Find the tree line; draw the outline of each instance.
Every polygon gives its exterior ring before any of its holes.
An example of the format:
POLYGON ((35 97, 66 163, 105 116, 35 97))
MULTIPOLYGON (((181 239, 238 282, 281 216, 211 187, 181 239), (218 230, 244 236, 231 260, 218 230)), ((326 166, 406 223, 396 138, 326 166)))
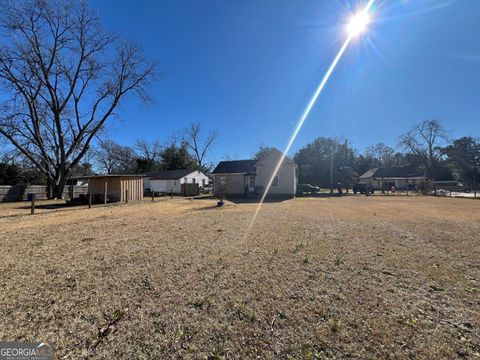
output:
POLYGON ((0 134, 7 143, 32 164, 47 180, 53 197, 61 197, 67 180, 74 168, 78 166, 91 148, 97 136, 107 123, 117 115, 117 111, 127 97, 135 96, 145 102, 151 101, 147 88, 155 77, 156 71, 155 63, 146 59, 142 47, 131 40, 106 30, 102 25, 98 16, 85 1, 60 1, 26 0, 22 1, 4 1, 0 10, 0 34, 3 40, 0 46, 0 85, 3 100, 0 107, 0 134))
POLYGON ((155 171, 160 171, 182 169, 197 169, 205 172, 209 172, 214 164, 207 162, 207 155, 214 144, 217 137, 217 132, 213 130, 208 132, 203 132, 200 123, 193 123, 188 127, 179 135, 173 135, 169 140, 164 143, 158 140, 149 142, 143 139, 137 140, 133 147, 125 146, 117 143, 111 140, 100 141, 98 146, 92 153, 92 163, 95 169, 101 173, 112 174, 143 174, 155 171))
POLYGON ((370 169, 381 167, 409 167, 423 169, 429 182, 454 180, 461 181, 471 186, 480 179, 480 143, 478 139, 468 136, 450 140, 447 132, 438 120, 426 120, 414 126, 411 130, 399 137, 398 145, 395 149, 383 143, 379 143, 368 147, 364 152, 360 153, 350 146, 348 142, 326 137, 319 137, 299 150, 293 157, 299 168, 299 182, 325 187, 335 186, 339 183, 344 187, 350 187, 357 181, 358 177, 370 169))
MULTIPOLYGON (((162 142, 160 140, 148 141, 141 139, 137 140, 133 146, 126 146, 109 139, 97 141, 93 147, 87 151, 81 162, 70 170, 70 176, 75 177, 92 175, 96 173, 103 174, 145 174, 150 172, 183 169, 197 169, 208 173, 214 165, 207 161, 209 152, 212 148, 217 137, 217 131, 204 131, 199 123, 193 123, 179 134, 172 135, 169 140, 162 142)), ((48 184, 48 178, 17 151, 6 152, 0 159, 0 185, 33 184, 48 184)))
MULTIPOLYGON (((0 183, 6 184, 35 182, 47 184, 52 197, 61 197, 67 180, 77 174, 84 175, 95 171, 107 173, 143 173, 154 170, 163 170, 193 167, 208 171, 207 153, 218 135, 213 131, 203 134, 200 124, 193 124, 179 137, 165 143, 138 141, 132 148, 105 138, 105 126, 119 117, 118 111, 126 98, 133 96, 144 102, 150 102, 149 85, 156 77, 156 63, 145 57, 143 48, 132 40, 106 30, 96 12, 84 1, 19 0, 2 2, 0 10, 0 35, 4 40, 0 45, 0 141, 10 150, 0 158, 0 183)), ((422 167, 430 181, 456 178, 469 183, 479 178, 479 141, 469 136, 448 142, 446 132, 437 120, 427 120, 417 125, 399 139, 398 151, 381 143, 370 147, 360 155, 345 141, 320 137, 298 151, 295 158, 300 170, 300 182, 325 186, 339 183, 350 187, 358 176, 370 168, 382 166, 409 166, 422 167)))
POLYGON ((10 151, 3 158, 0 168, 0 183, 36 182, 48 184, 51 197, 61 197, 68 178, 78 174, 83 175, 96 170, 107 173, 141 173, 153 170, 163 170, 190 167, 208 170, 207 152, 217 138, 214 130, 203 136, 200 124, 193 124, 184 131, 181 138, 162 145, 157 141, 149 143, 139 140, 133 148, 105 139, 105 126, 117 118, 120 107, 127 98, 133 96, 146 103, 152 102, 148 90, 150 84, 156 77, 156 64, 145 57, 143 48, 134 41, 104 28, 99 17, 86 1, 64 1, 21 0, 3 2, 0 11, 0 35, 4 41, 0 45, 0 141, 10 151))

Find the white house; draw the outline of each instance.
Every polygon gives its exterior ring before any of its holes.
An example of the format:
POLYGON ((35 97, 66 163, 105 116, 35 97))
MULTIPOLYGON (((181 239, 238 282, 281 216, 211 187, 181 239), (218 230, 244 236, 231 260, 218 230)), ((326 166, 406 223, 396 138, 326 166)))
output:
MULTIPOLYGON (((273 149, 259 160, 221 161, 213 171, 214 179, 214 191, 216 196, 261 196, 265 190, 277 164, 281 159, 283 154, 278 149, 273 149)), ((284 157, 278 172, 273 180, 267 196, 291 197, 295 196, 298 180, 298 171, 297 166, 293 160, 288 157, 284 157)))
POLYGON ((384 189, 389 189, 394 187, 398 190, 405 190, 411 187, 415 187, 425 183, 426 179, 425 172, 421 169, 409 167, 390 167, 388 168, 376 168, 370 169, 360 176, 359 180, 366 183, 379 190, 384 189))
POLYGON ((200 188, 206 188, 209 184, 209 177, 200 171, 189 169, 183 169, 179 170, 172 170, 147 173, 144 179, 144 190, 165 193, 173 193, 177 194, 181 193, 181 184, 190 183, 198 184, 200 188))

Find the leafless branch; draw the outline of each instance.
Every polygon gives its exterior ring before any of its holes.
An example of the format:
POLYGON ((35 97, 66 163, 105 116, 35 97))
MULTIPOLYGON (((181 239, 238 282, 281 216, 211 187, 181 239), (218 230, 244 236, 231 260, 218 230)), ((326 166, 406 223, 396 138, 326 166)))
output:
POLYGON ((3 103, 0 118, 0 134, 45 174, 57 193, 61 191, 69 173, 88 151, 94 138, 113 115, 125 97, 132 93, 145 101, 151 101, 147 87, 155 75, 155 65, 145 60, 142 47, 104 30, 98 17, 88 7, 86 2, 79 1, 52 2, 41 0, 2 1, 0 12, 0 23, 1 35, 9 39, 0 45, 0 89, 10 96, 3 103))
POLYGON ((202 129, 200 123, 193 123, 185 130, 184 135, 184 141, 185 143, 192 153, 197 163, 199 168, 203 168, 205 164, 206 156, 208 151, 213 145, 218 135, 215 130, 210 131, 202 140, 202 129))

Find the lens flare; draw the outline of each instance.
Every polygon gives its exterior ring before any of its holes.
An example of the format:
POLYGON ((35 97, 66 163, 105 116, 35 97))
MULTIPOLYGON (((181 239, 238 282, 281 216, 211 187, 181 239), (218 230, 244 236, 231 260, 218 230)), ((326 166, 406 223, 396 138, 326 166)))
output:
POLYGON ((285 159, 287 153, 288 153, 304 123, 332 74, 337 65, 345 52, 353 37, 365 31, 369 22, 370 18, 368 14, 375 0, 369 0, 363 11, 354 16, 356 24, 350 30, 350 24, 348 27, 348 32, 347 37, 328 69, 319 85, 307 105, 298 121, 296 126, 279 161, 276 166, 270 178, 246 230, 244 240, 248 237, 261 209, 261 208, 276 176, 285 159), (361 18, 356 17, 361 14, 363 14, 361 18))
POLYGON ((356 14, 352 15, 347 25, 347 31, 350 36, 355 37, 365 32, 366 31, 371 20, 370 16, 367 10, 364 10, 356 14))

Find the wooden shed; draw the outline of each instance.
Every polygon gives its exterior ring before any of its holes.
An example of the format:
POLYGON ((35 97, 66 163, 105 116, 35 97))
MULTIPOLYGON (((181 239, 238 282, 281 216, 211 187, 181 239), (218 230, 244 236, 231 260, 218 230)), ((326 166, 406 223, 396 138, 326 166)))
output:
POLYGON ((118 202, 141 201, 143 200, 143 193, 144 189, 143 180, 143 176, 137 175, 123 175, 110 174, 106 175, 98 175, 87 177, 88 183, 88 190, 95 199, 101 198, 105 203, 110 202, 118 202))

